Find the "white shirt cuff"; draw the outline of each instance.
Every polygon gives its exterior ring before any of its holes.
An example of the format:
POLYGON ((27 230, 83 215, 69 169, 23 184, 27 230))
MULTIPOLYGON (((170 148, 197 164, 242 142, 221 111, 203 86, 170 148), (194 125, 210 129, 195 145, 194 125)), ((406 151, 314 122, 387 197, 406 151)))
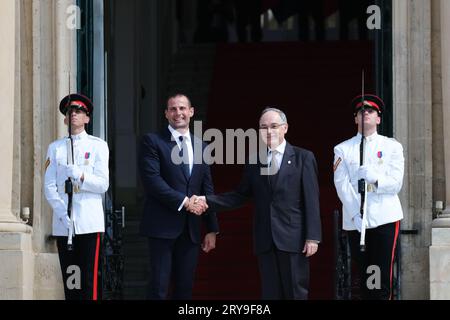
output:
POLYGON ((183 201, 180 206, 179 205, 178 211, 181 211, 183 208, 185 203, 188 198, 186 196, 183 201))

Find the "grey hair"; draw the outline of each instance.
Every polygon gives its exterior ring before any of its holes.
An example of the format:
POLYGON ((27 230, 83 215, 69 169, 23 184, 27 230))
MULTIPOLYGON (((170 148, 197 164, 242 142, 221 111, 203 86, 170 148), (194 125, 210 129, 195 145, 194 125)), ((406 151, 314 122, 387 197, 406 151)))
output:
POLYGON ((287 118, 284 112, 277 108, 273 107, 266 107, 262 112, 260 118, 266 113, 270 111, 274 111, 274 112, 278 113, 283 123, 287 123, 287 118))

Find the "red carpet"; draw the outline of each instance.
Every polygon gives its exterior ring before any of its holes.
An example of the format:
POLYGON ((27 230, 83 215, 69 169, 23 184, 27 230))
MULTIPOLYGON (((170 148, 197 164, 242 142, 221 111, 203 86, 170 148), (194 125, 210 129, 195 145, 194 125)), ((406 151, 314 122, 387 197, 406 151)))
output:
MULTIPOLYGON (((333 210, 340 207, 333 183, 333 146, 355 134, 355 127, 348 102, 360 91, 362 67, 366 70, 366 90, 370 91, 372 82, 372 51, 370 42, 351 42, 234 44, 218 46, 207 116, 208 121, 205 128, 219 128, 224 134, 226 129, 257 128, 259 115, 264 106, 277 106, 285 112, 288 118, 289 128, 286 138, 290 143, 313 151, 318 163, 321 194, 321 210, 323 233, 323 240, 318 252, 311 260, 311 278, 310 299, 333 299, 334 246, 333 239, 333 210)), ((217 239, 217 248, 209 254, 201 254, 194 292, 194 299, 258 299, 260 295, 259 276, 256 259, 252 251, 252 203, 238 211, 219 213, 221 232, 217 239)), ((237 165, 214 165, 212 169, 216 192, 230 191, 239 183, 242 167, 237 165)))

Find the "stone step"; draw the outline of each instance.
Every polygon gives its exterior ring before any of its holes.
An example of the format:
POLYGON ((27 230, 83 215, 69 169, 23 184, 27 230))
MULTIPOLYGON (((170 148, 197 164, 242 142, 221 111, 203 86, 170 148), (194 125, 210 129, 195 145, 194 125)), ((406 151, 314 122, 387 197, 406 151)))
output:
POLYGON ((125 223, 126 223, 126 225, 124 229, 124 232, 128 234, 129 233, 137 233, 139 229, 140 223, 141 221, 137 219, 127 219, 125 223))
POLYGON ((188 87, 190 91, 189 93, 189 97, 192 98, 192 94, 195 94, 197 90, 202 89, 202 91, 206 91, 209 92, 209 87, 211 79, 205 76, 200 75, 192 73, 186 73, 186 75, 180 73, 173 77, 167 80, 167 86, 179 86, 188 87))
POLYGON ((148 246, 147 241, 143 241, 141 242, 135 243, 131 244, 131 245, 127 243, 123 245, 123 248, 124 256, 128 258, 129 259, 136 257, 147 257, 148 253, 148 246))
POLYGON ((196 52, 189 52, 185 53, 185 52, 177 54, 174 60, 173 61, 185 60, 200 61, 211 61, 215 56, 216 51, 200 51, 200 50, 196 52))
POLYGON ((172 74, 170 76, 171 79, 179 74, 185 75, 190 73, 194 73, 200 76, 206 77, 210 76, 214 68, 214 67, 213 63, 209 64, 194 64, 191 62, 186 62, 182 63, 175 63, 171 66, 171 70, 172 74))
POLYGON ((124 281, 147 281, 148 277, 148 271, 146 270, 125 270, 126 274, 126 276, 124 276, 124 281))

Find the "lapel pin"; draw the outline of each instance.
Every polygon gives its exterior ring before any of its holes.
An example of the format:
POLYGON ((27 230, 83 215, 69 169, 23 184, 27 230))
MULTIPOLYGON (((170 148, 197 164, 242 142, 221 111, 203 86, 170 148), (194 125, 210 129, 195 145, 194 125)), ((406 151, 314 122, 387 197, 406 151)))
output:
POLYGON ((288 160, 288 164, 291 164, 291 160, 288 160))

